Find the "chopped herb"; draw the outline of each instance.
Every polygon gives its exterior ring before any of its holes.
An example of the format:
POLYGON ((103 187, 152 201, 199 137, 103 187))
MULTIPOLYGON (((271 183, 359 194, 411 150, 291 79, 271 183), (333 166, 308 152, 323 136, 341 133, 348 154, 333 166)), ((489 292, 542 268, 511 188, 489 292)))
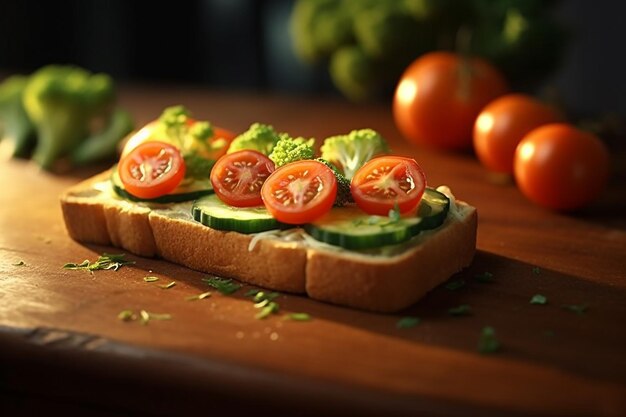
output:
POLYGON ((416 317, 409 316, 399 319, 396 323, 396 328, 401 329, 411 328, 419 324, 420 323, 420 319, 416 317))
MULTIPOLYGON (((271 314, 276 313, 279 311, 279 307, 278 303, 272 301, 268 301, 268 303, 262 307, 260 307, 261 311, 255 315, 256 320, 257 319, 264 319, 270 316, 271 314)), ((255 304, 255 308, 258 304, 261 304, 259 303, 255 304)))
POLYGON ((544 305, 547 304, 547 297, 541 294, 534 294, 530 301, 530 304, 544 305))
POLYGON ((105 253, 92 263, 88 260, 85 260, 79 264, 73 263, 66 263, 63 267, 64 269, 77 270, 86 270, 91 272, 95 270, 112 270, 117 271, 121 267, 125 265, 130 265, 136 262, 124 260, 125 254, 109 254, 105 253))
POLYGON ((27 264, 22 260, 17 261, 19 262, 12 263, 13 266, 24 266, 27 264))
POLYGON ((485 273, 475 275, 476 280, 482 283, 486 283, 493 282, 493 274, 490 272, 483 272, 485 273))
POLYGON ((309 321, 311 320, 311 316, 309 314, 305 313, 292 313, 285 316, 285 320, 286 319, 297 321, 309 321))
POLYGON ((459 289, 465 286, 465 280, 461 279, 457 279, 459 280, 450 281, 450 282, 446 284, 445 288, 449 290, 454 291, 459 289))
POLYGON ((159 285, 160 288, 165 289, 169 289, 175 286, 177 282, 173 281, 165 285, 159 285))
POLYGON ((205 292, 200 294, 187 297, 186 300, 188 301, 201 300, 207 298, 211 296, 211 292, 205 292))
POLYGON ((352 225, 356 227, 362 225, 364 222, 362 218, 357 218, 352 220, 352 225))
POLYGON ((131 310, 123 310, 117 316, 119 320, 126 321, 131 321, 136 319, 136 317, 133 311, 131 310))
POLYGON ((268 293, 261 291, 259 291, 254 297, 254 302, 258 302, 266 300, 268 301, 272 301, 277 298, 280 294, 277 292, 272 292, 268 293))
POLYGON ((533 274, 538 275, 540 275, 541 271, 541 269, 539 267, 535 266, 532 270, 533 274))
POLYGON ((246 297, 251 297, 255 296, 257 296, 255 295, 262 291, 258 289, 250 289, 243 295, 246 297))
POLYGON ((483 354, 487 354, 494 353, 500 349, 500 343, 496 337, 494 327, 487 326, 483 328, 479 340, 478 347, 478 351, 483 354))
POLYGON ((471 307, 467 304, 463 304, 456 307, 451 308, 448 310, 448 314, 452 316, 464 316, 471 315, 472 313, 471 307))
POLYGON ((232 279, 223 278, 214 276, 209 276, 211 277, 201 279, 210 286, 214 288, 221 293, 225 295, 229 295, 239 290, 243 285, 235 283, 232 279))
POLYGON ((158 277, 154 276, 147 276, 143 278, 144 281, 149 283, 158 281, 159 279, 158 277))
POLYGON ((146 324, 151 320, 169 320, 173 317, 169 314, 165 313, 150 313, 145 310, 141 310, 140 313, 141 320, 141 324, 146 324))
POLYGON ((585 314, 588 309, 588 305, 587 304, 583 304, 581 305, 562 305, 562 308, 566 309, 579 315, 585 314))

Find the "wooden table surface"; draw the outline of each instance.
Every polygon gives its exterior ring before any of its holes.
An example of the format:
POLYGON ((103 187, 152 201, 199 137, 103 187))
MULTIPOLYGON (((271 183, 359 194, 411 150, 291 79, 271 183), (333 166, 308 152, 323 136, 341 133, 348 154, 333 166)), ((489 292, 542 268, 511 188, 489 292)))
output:
POLYGON ((188 89, 135 87, 122 89, 120 100, 142 124, 155 118, 164 106, 184 103, 199 117, 240 132, 256 121, 273 124, 277 130, 320 138, 362 127, 375 128, 388 138, 395 153, 414 156, 424 168, 430 185, 446 184, 479 209, 478 251, 471 267, 455 276, 467 284, 455 292, 440 286, 411 308, 397 315, 375 314, 319 303, 300 296, 282 294, 278 300, 282 312, 309 312, 311 322, 286 321, 281 314, 257 321, 252 301, 243 296, 248 286, 232 296, 219 295, 192 302, 184 298, 210 289, 200 280, 206 275, 158 260, 129 256, 137 264, 114 271, 81 272, 61 269, 62 264, 90 259, 115 249, 75 243, 66 234, 57 199, 62 190, 106 166, 95 167, 61 176, 44 173, 24 161, 0 162, 0 410, 28 414, 40 405, 85 415, 180 414, 197 409, 235 415, 243 410, 309 415, 397 415, 422 413, 440 415, 626 415, 626 182, 616 155, 610 190, 592 206, 578 214, 551 213, 528 202, 512 184, 495 182, 470 154, 442 154, 406 145, 395 130, 388 105, 357 106, 332 98, 300 98, 188 89), (126 309, 172 314, 170 321, 121 322, 116 315, 126 309), (502 349, 491 356, 476 352, 482 327, 493 326, 502 349), (448 308, 469 303, 474 313, 466 317, 449 317, 448 308), (402 316, 419 316, 420 325, 402 330, 395 325, 402 316), (530 305, 533 294, 547 295, 548 305, 530 305), (586 313, 577 314, 561 306, 587 304, 586 313), (494 275, 491 283, 480 283, 475 276, 488 272, 494 275), (159 283, 146 283, 142 278, 149 274, 160 277, 159 283), (176 286, 165 291, 156 285, 176 280, 176 286))

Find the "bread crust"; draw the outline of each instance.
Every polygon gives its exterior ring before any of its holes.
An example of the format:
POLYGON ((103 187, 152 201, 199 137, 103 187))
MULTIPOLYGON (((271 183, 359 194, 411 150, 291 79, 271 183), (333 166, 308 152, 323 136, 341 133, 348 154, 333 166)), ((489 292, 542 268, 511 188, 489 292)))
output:
POLYGON ((187 218, 169 215, 166 209, 137 204, 114 198, 101 189, 111 176, 109 170, 68 189, 61 197, 61 205, 68 234, 77 241, 117 246, 138 255, 149 257, 157 256, 192 269, 232 278, 269 289, 295 293, 306 293, 309 297, 322 301, 376 312, 395 312, 410 306, 432 289, 471 263, 475 252, 477 223, 477 209, 460 202, 458 216, 449 216, 444 225, 432 231, 422 233, 401 254, 393 256, 369 256, 321 245, 312 247, 302 242, 290 242, 271 237, 258 240, 251 249, 252 236, 238 233, 214 230, 187 218))

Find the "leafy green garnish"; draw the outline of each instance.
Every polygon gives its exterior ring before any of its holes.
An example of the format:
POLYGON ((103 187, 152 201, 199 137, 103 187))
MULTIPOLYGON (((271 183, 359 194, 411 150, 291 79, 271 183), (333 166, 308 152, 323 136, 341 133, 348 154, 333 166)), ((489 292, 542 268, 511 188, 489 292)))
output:
POLYGON ((541 294, 534 294, 530 301, 530 304, 544 305, 547 304, 547 297, 541 294))
POLYGON ((27 264, 22 260, 20 260, 14 263, 11 264, 14 266, 24 266, 27 264))
POLYGON ((273 292, 267 293, 263 291, 258 291, 254 296, 254 302, 258 302, 266 300, 268 301, 272 301, 278 297, 281 294, 277 292, 273 292))
POLYGON ((260 292, 262 291, 258 289, 250 289, 243 295, 246 297, 250 297, 254 296, 260 292))
POLYGON ((309 314, 305 313, 292 313, 285 316, 285 319, 289 320, 298 321, 309 321, 311 320, 311 316, 309 314))
POLYGON ((396 322, 396 328, 401 329, 411 328, 414 327, 420 323, 420 319, 418 317, 408 316, 407 317, 403 317, 396 322))
POLYGON ((221 293, 225 295, 229 295, 239 290, 243 285, 236 283, 231 279, 224 278, 213 276, 201 279, 204 282, 214 288, 221 293))
POLYGON ((588 309, 588 305, 586 304, 577 305, 573 304, 575 305, 562 305, 562 308, 566 309, 579 315, 585 314, 588 309))
POLYGON ((390 220, 390 221, 395 223, 399 221, 401 218, 398 201, 396 200, 393 208, 389 210, 388 216, 390 220))
POLYGON ((532 270, 533 274, 538 275, 540 275, 541 271, 541 269, 539 267, 535 266, 532 270))
POLYGON ((463 304, 456 307, 451 308, 448 310, 448 314, 452 316, 462 316, 471 315, 472 311, 470 306, 467 304, 463 304))
POLYGON ((445 288, 449 290, 454 291, 459 289, 465 286, 465 280, 461 279, 456 279, 458 280, 451 281, 446 284, 445 288))
POLYGON ((489 326, 485 326, 482 330, 479 340, 478 347, 478 351, 483 354, 488 354, 497 352, 500 348, 500 343, 496 337, 494 328, 489 326))
POLYGON ((486 271, 486 272, 480 274, 476 274, 475 276, 476 280, 482 283, 486 283, 494 281, 493 280, 493 274, 489 272, 486 271))
POLYGON ((154 276, 147 276, 143 278, 144 281, 149 283, 158 281, 159 279, 158 277, 154 276))
POLYGON ((165 289, 169 289, 175 286, 177 282, 173 281, 165 285, 159 285, 160 288, 165 289))
POLYGON ((205 292, 200 294, 187 297, 186 298, 187 301, 201 300, 207 298, 211 296, 211 292, 205 292))
POLYGON ((77 270, 86 270, 91 272, 95 270, 112 270, 117 271, 121 267, 125 265, 130 265, 136 263, 133 261, 128 261, 124 259, 126 254, 111 254, 105 253, 92 263, 89 260, 85 260, 79 264, 73 263, 66 263, 63 267, 64 269, 77 270))

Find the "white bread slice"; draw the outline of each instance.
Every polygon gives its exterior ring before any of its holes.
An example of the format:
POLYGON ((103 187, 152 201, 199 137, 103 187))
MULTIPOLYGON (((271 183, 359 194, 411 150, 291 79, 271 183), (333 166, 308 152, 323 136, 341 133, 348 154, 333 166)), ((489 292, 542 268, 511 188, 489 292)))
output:
POLYGON ((225 232, 212 229, 193 221, 190 215, 190 204, 166 205, 148 205, 129 202, 113 196, 109 183, 110 171, 106 171, 67 190, 61 197, 61 204, 67 231, 72 238, 81 242, 117 246, 137 255, 150 257, 157 256, 192 269, 235 279, 273 290, 305 294, 317 300, 378 312, 394 312, 410 306, 432 289, 471 263, 475 252, 477 220, 476 209, 457 200, 456 207, 440 228, 422 233, 411 241, 397 248, 394 255, 369 255, 332 247, 324 244, 312 244, 307 240, 286 241, 277 236, 260 239, 251 246, 252 236, 233 232, 225 232))

